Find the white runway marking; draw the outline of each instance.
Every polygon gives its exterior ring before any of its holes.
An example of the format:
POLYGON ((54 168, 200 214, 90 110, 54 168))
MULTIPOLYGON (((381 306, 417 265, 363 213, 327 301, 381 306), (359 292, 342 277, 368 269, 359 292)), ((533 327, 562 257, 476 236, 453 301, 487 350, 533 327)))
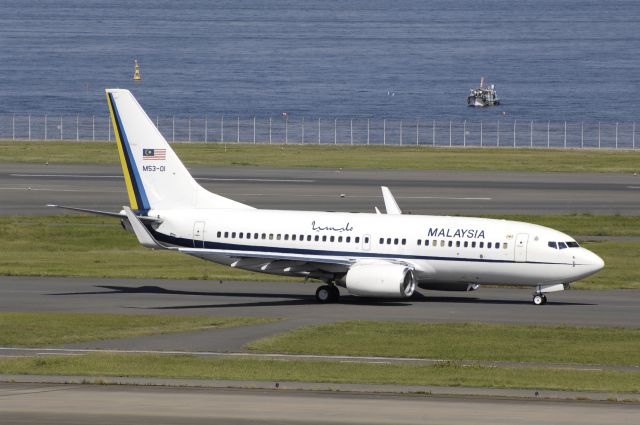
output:
MULTIPOLYGON (((58 192, 81 192, 96 193, 95 189, 63 189, 43 188, 21 187, 0 187, 0 190, 12 190, 31 191, 35 191, 58 192)), ((121 193, 121 191, 110 191, 100 190, 100 193, 121 193)))
POLYGON ((314 183, 316 180, 304 179, 279 179, 257 178, 208 178, 205 177, 201 178, 195 178, 196 180, 209 181, 229 181, 231 182, 236 181, 259 182, 283 182, 306 183, 314 183))
POLYGON ((640 189, 640 186, 627 186, 628 189, 640 189))

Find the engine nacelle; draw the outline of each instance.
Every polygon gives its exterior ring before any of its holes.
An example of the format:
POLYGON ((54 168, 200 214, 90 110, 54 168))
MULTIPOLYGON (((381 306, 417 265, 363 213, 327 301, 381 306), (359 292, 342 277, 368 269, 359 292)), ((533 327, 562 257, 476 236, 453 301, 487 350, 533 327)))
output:
POLYGON ((348 272, 344 279, 344 283, 348 291, 352 294, 358 296, 400 298, 406 298, 412 296, 415 290, 416 284, 412 269, 404 265, 396 264, 373 263, 353 266, 348 272))

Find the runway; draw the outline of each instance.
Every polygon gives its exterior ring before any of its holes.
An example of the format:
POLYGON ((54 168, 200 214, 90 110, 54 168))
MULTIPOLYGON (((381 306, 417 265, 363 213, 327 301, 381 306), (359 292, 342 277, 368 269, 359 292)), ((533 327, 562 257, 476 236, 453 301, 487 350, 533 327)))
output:
POLYGON ((369 394, 351 394, 324 392, 294 392, 284 391, 203 389, 191 388, 10 384, 0 384, 0 409, 3 424, 111 424, 207 424, 211 423, 240 424, 270 423, 293 424, 426 424, 532 424, 631 424, 640 421, 640 410, 636 404, 602 403, 588 403, 577 401, 534 401, 369 394))
MULTIPOLYGON (((209 190, 259 208, 336 211, 373 212, 375 207, 384 208, 380 185, 389 186, 404 212, 418 214, 452 214, 469 215, 491 213, 547 214, 554 213, 583 213, 637 215, 640 211, 640 177, 629 174, 476 172, 312 169, 280 169, 241 167, 192 167, 191 171, 196 179, 209 190)), ((20 164, 0 164, 0 215, 36 214, 41 215, 69 213, 44 207, 48 203, 117 211, 128 202, 126 195, 120 166, 20 164)))
POLYGON ((314 296, 316 284, 273 282, 222 282, 215 281, 17 277, 0 277, 0 311, 28 311, 87 312, 123 314, 156 314, 271 317, 279 317, 285 320, 267 324, 229 329, 217 329, 166 335, 160 335, 68 345, 67 348, 95 348, 129 350, 179 350, 229 352, 242 352, 245 344, 253 340, 306 325, 352 320, 410 321, 433 322, 466 322, 625 327, 640 327, 640 291, 632 290, 602 291, 568 291, 550 294, 548 305, 536 306, 531 303, 531 289, 483 288, 474 292, 444 292, 419 290, 423 296, 409 300, 389 300, 367 299, 344 295, 338 304, 318 304, 314 296))

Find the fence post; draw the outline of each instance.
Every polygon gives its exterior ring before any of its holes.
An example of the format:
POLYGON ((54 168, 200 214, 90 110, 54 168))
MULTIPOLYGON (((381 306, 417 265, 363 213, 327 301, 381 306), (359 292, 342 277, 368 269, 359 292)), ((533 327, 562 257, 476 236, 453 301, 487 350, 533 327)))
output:
POLYGON ((321 120, 319 116, 318 121, 318 143, 320 146, 321 142, 321 120))
POLYGON ((463 125, 463 147, 466 147, 466 120, 464 120, 463 125))
POLYGON ((188 117, 188 142, 191 142, 191 117, 188 117))
POLYGON ((206 116, 205 118, 204 127, 205 125, 204 132, 204 142, 207 143, 208 139, 208 120, 206 116))
POLYGON ((436 144, 435 139, 435 120, 433 120, 432 127, 432 144, 434 148, 436 144))
POLYGON ((582 120, 581 125, 581 149, 585 148, 584 147, 584 123, 582 120))
POLYGON ((616 151, 618 148, 618 124, 620 123, 616 122, 616 126, 615 139, 615 145, 616 151))
POLYGON ((31 141, 31 116, 29 113, 28 118, 28 140, 31 141))
POLYGON ((634 121, 632 129, 632 147, 634 151, 635 149, 635 130, 636 124, 634 121))
POLYGON ((44 119, 44 138, 46 142, 47 140, 47 114, 45 114, 44 119))
POLYGON ((417 119, 416 124, 416 144, 418 147, 419 143, 419 119, 417 119))
POLYGON ((15 113, 13 114, 12 123, 12 140, 16 141, 15 140, 15 113))
POLYGON ((513 136, 513 144, 514 150, 516 147, 516 125, 517 121, 518 120, 514 119, 513 136))
POLYGON ((334 119, 334 145, 337 144, 337 119, 334 119))
POLYGON ((601 124, 599 121, 598 126, 598 147, 600 150, 601 146, 601 124))
POLYGON ((564 123, 564 149, 568 148, 567 147, 567 142, 566 131, 566 127, 567 125, 565 120, 564 123))
POLYGON ((257 143, 256 142, 256 118, 254 115, 253 122, 253 144, 257 143))
POLYGON ((404 121, 400 120, 400 143, 401 147, 403 143, 403 122, 404 121))
POLYGON ((240 126, 239 115, 237 118, 237 143, 241 142, 240 141, 239 138, 240 130, 240 126))
POLYGON ((175 116, 172 116, 172 142, 175 142, 175 116))
POLYGON ((550 148, 550 121, 548 121, 547 132, 547 148, 550 148))
POLYGON ((452 122, 450 119, 449 132, 449 146, 452 147, 452 122))
POLYGON ((367 145, 371 144, 370 143, 370 118, 368 118, 367 121, 367 145))
POLYGON ((482 149, 483 145, 483 122, 481 119, 480 126, 480 146, 482 149))
POLYGON ((301 126, 301 144, 304 144, 304 116, 302 117, 301 126))
POLYGON ((224 115, 222 115, 221 118, 221 142, 224 143, 224 115))
POLYGON ((530 148, 533 148, 533 120, 531 120, 530 123, 530 148))
POLYGON ((159 129, 159 118, 160 117, 156 116, 156 128, 159 129))
POLYGON ((497 123, 496 140, 496 147, 499 147, 500 137, 500 122, 498 119, 497 123))
POLYGON ((63 140, 63 118, 61 114, 60 119, 60 140, 63 140))
POLYGON ((384 119, 383 122, 383 145, 386 145, 386 119, 384 119))
POLYGON ((77 114, 76 129, 76 141, 80 140, 79 139, 79 114, 77 114))
POLYGON ((288 113, 285 117, 285 144, 288 144, 288 113))
POLYGON ((95 141, 95 116, 92 116, 92 140, 95 141))
POLYGON ((270 115, 269 120, 269 144, 272 144, 272 118, 270 115))
POLYGON ((350 144, 353 145, 353 119, 350 119, 350 144))

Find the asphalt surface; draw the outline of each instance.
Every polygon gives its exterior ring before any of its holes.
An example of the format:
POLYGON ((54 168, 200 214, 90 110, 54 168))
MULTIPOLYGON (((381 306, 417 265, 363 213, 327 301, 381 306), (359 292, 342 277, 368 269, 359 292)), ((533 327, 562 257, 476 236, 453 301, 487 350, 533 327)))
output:
POLYGON ((256 339, 302 326, 349 320, 369 320, 439 322, 468 322, 627 327, 640 327, 640 290, 598 291, 566 291, 548 295, 548 305, 536 306, 531 303, 531 289, 483 288, 474 292, 445 292, 420 290, 422 295, 412 300, 386 300, 358 298, 344 294, 338 304, 317 304, 314 295, 317 284, 266 282, 222 282, 214 281, 15 277, 0 277, 0 311, 26 311, 91 312, 125 314, 219 315, 230 316, 279 317, 285 320, 267 324, 229 329, 218 329, 167 335, 160 335, 68 345, 67 348, 92 348, 134 350, 177 350, 231 352, 243 351, 243 345, 256 339))
POLYGON ((640 410, 637 404, 624 404, 600 402, 484 399, 480 398, 457 398, 379 394, 363 394, 327 392, 303 392, 272 390, 234 390, 162 387, 91 386, 0 383, 0 412, 3 424, 114 424, 199 424, 222 423, 230 425, 264 423, 293 424, 426 424, 519 424, 523 425, 560 424, 631 424, 640 422, 640 410))
MULTIPOLYGON (((194 177, 206 188, 222 195, 260 208, 335 211, 374 212, 374 205, 384 211, 380 185, 389 186, 403 211, 418 214, 450 214, 517 213, 528 214, 573 213, 614 214, 636 215, 640 213, 640 177, 629 174, 473 172, 373 170, 284 169, 240 167, 207 168, 203 167, 191 167, 194 177)), ((122 205, 128 204, 120 166, 20 164, 0 164, 0 215, 43 214, 59 214, 66 213, 43 207, 48 203, 78 206, 114 211, 119 211, 122 205)))

